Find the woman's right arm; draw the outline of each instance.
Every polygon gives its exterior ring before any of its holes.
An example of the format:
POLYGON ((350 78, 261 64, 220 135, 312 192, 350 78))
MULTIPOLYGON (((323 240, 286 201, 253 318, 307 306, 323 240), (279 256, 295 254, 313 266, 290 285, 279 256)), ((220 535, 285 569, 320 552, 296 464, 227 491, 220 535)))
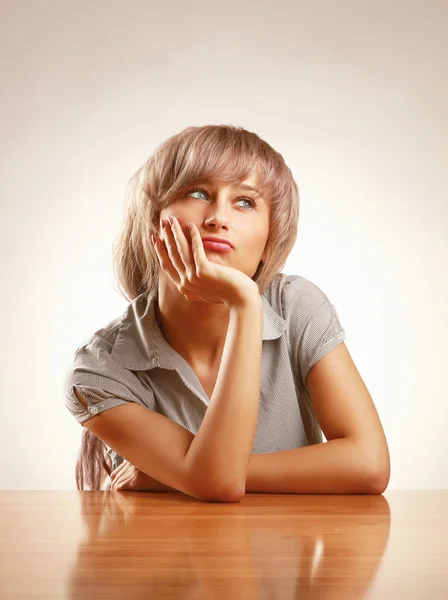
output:
POLYGON ((230 308, 229 324, 220 367, 215 387, 206 413, 185 457, 187 469, 195 481, 195 489, 199 490, 203 498, 225 497, 239 500, 244 496, 247 472, 257 425, 260 390, 263 314, 263 304, 257 288, 245 294, 244 300, 230 308))
MULTIPOLYGON (((207 410, 196 435, 172 420, 135 402, 130 402, 102 411, 81 423, 122 457, 148 476, 160 483, 162 488, 173 488, 203 501, 239 502, 245 493, 245 482, 255 434, 258 413, 261 362, 263 301, 257 292, 243 296, 243 301, 231 308, 227 335, 216 384, 207 410)), ((88 403, 75 388, 75 394, 81 404, 87 407, 88 403)))
MULTIPOLYGON (((162 484, 204 501, 239 502, 245 493, 245 481, 254 439, 258 414, 262 336, 262 299, 257 292, 242 296, 242 301, 230 308, 229 323, 223 354, 215 387, 209 405, 196 435, 176 422, 136 402, 129 402, 104 410, 82 422, 85 427, 136 468, 162 484)), ((75 385, 74 394, 85 408, 93 402, 86 400, 75 385)))

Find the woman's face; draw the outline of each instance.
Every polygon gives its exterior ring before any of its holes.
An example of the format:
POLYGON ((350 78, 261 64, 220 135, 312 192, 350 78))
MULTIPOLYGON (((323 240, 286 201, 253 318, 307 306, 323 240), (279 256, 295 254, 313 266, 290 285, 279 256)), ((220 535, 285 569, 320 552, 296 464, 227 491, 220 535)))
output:
POLYGON ((161 213, 162 219, 173 215, 178 219, 188 241, 191 242, 187 224, 190 220, 196 225, 201 237, 212 236, 225 238, 233 244, 233 250, 224 252, 205 247, 205 252, 209 260, 238 269, 250 277, 254 275, 261 260, 264 260, 264 251, 269 231, 270 214, 268 201, 255 190, 244 188, 246 186, 257 188, 256 177, 252 175, 235 188, 216 179, 202 180, 186 189, 167 207, 161 213))

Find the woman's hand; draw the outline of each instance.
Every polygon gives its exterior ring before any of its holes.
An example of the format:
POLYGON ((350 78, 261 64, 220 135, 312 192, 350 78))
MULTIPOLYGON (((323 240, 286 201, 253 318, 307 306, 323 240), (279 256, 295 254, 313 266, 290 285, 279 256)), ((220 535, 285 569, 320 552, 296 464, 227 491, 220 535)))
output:
POLYGON ((207 258, 199 231, 192 222, 190 231, 191 239, 191 247, 177 218, 172 216, 172 225, 166 220, 162 225, 162 234, 164 239, 153 236, 153 241, 161 267, 167 274, 184 296, 190 301, 204 301, 210 303, 224 303, 229 308, 243 304, 251 294, 259 294, 257 284, 249 277, 239 270, 234 268, 212 262, 207 258))
POLYGON ((116 469, 111 472, 110 477, 111 481, 106 490, 117 490, 140 491, 152 492, 161 491, 178 491, 154 479, 134 466, 126 460, 124 460, 116 469))

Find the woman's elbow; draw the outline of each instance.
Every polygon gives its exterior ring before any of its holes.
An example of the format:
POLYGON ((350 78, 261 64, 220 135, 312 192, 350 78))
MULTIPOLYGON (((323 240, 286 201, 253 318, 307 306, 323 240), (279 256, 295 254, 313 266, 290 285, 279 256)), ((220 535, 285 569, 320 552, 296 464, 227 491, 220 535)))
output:
POLYGON ((379 467, 374 470, 371 475, 369 479, 369 483, 367 493, 375 495, 379 495, 384 493, 388 486, 390 479, 390 465, 388 462, 387 464, 379 467))

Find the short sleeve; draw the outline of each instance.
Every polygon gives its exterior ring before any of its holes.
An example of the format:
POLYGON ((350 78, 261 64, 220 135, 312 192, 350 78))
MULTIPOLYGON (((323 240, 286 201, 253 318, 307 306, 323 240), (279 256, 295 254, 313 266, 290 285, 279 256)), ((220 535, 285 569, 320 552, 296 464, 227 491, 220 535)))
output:
POLYGON ((323 290, 309 280, 297 275, 291 275, 287 277, 283 292, 284 313, 288 324, 288 332, 292 342, 295 364, 298 366, 302 383, 307 392, 307 378, 310 370, 320 359, 339 345, 346 339, 346 334, 340 322, 337 310, 323 290))
POLYGON ((65 406, 78 422, 82 423, 103 411, 122 404, 133 402, 141 404, 153 410, 155 403, 153 391, 145 388, 135 373, 123 367, 113 359, 107 349, 96 342, 92 342, 81 347, 75 353, 74 358, 65 375, 64 390, 65 406), (75 388, 87 403, 87 407, 80 402, 74 392, 75 388))

